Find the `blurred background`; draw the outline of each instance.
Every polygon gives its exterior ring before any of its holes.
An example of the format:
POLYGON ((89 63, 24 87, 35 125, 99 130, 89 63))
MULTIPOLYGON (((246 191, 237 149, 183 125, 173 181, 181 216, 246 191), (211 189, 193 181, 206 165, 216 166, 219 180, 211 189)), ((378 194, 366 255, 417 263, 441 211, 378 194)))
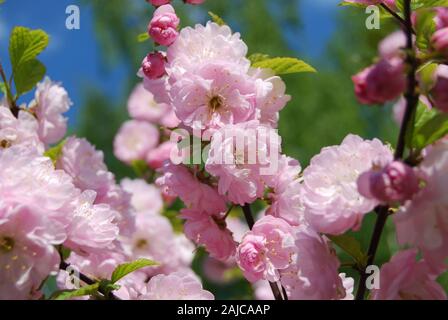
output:
MULTIPOLYGON (((308 62, 318 69, 318 74, 286 75, 284 79, 292 100, 282 112, 280 119, 280 133, 283 138, 283 152, 298 159, 304 167, 323 146, 338 144, 349 133, 355 133, 367 138, 378 137, 387 142, 395 143, 398 129, 392 118, 391 106, 379 107, 367 107, 358 105, 354 96, 351 76, 372 63, 376 55, 378 41, 396 27, 391 21, 383 21, 380 30, 366 30, 364 22, 367 16, 362 11, 338 6, 339 0, 207 0, 204 5, 195 7, 184 5, 181 0, 173 0, 183 26, 206 22, 209 18, 206 11, 211 11, 219 15, 236 31, 240 32, 251 53, 264 53, 274 56, 295 56, 308 62)), ((49 47, 39 58, 47 67, 48 74, 53 80, 62 82, 67 89, 74 104, 68 115, 70 119, 70 131, 81 137, 85 137, 105 153, 106 163, 119 179, 125 176, 133 176, 133 172, 114 158, 112 151, 113 138, 121 123, 127 118, 126 101, 132 89, 139 80, 136 73, 145 54, 152 50, 152 42, 137 42, 137 36, 145 31, 154 9, 143 0, 7 0, 0 9, 0 59, 5 65, 8 60, 7 49, 9 33, 14 25, 43 29, 52 36, 49 47), (81 17, 80 30, 66 30, 66 7, 72 4, 79 5, 81 17)), ((217 298, 249 298, 250 292, 245 281, 217 286, 206 281, 205 286, 216 293, 217 298)), ((388 224, 378 255, 378 263, 386 262, 397 249, 393 233, 393 225, 388 224)), ((362 242, 363 247, 367 248, 375 218, 372 214, 366 218, 362 230, 354 235, 362 242)), ((357 273, 348 268, 341 270, 355 277, 357 273)), ((341 254, 341 261, 349 261, 348 257, 341 254)), ((201 253, 195 264, 200 265, 201 253)), ((445 276, 440 281, 448 283, 445 276)))

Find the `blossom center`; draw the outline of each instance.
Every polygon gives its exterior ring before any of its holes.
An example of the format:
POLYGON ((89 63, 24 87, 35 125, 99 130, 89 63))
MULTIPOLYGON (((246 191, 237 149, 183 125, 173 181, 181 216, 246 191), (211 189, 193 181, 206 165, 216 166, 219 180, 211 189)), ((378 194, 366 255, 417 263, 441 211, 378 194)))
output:
POLYGON ((139 239, 136 243, 136 247, 139 249, 144 249, 148 244, 147 240, 143 239, 139 239))
POLYGON ((209 100, 208 105, 208 106, 212 112, 214 112, 222 107, 224 103, 224 98, 220 95, 215 95, 209 100))
POLYGON ((0 237, 0 251, 5 252, 3 253, 8 253, 13 250, 14 246, 15 243, 13 238, 9 237, 0 237))
POLYGON ((0 143, 0 148, 5 149, 11 147, 11 142, 7 140, 3 139, 5 140, 1 140, 0 143))

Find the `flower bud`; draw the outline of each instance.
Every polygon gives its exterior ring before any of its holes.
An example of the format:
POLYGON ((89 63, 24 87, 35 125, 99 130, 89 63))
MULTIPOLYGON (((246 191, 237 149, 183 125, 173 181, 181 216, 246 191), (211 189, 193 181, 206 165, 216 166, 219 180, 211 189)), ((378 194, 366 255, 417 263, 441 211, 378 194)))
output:
POLYGON ((171 0, 148 0, 146 1, 153 5, 157 7, 160 6, 164 5, 169 4, 171 0))
POLYGON ((142 62, 142 70, 146 77, 147 77, 151 79, 157 79, 162 77, 165 73, 165 62, 166 60, 164 55, 160 52, 155 52, 147 55, 142 62))
POLYGON ((178 35, 177 29, 179 25, 180 21, 171 5, 163 5, 156 10, 152 19, 148 26, 148 32, 155 42, 159 44, 164 46, 168 46, 172 44, 176 39, 178 35))
POLYGON ((448 27, 446 27, 435 32, 432 38, 432 42, 435 49, 435 50, 448 57, 448 27))
POLYGON ((430 93, 435 107, 444 112, 448 112, 448 65, 440 65, 437 69, 436 74, 436 80, 435 84, 430 93))
POLYGON ((360 103, 367 104, 384 104, 385 102, 393 100, 399 97, 406 88, 406 80, 403 61, 399 58, 395 58, 391 59, 383 59, 377 64, 365 69, 358 74, 352 77, 355 87, 355 93, 360 103))
POLYGON ((411 199, 414 194, 419 191, 419 179, 412 168, 404 163, 399 161, 394 161, 382 169, 374 168, 371 170, 362 174, 358 180, 358 190, 360 194, 369 199, 376 199, 383 203, 388 203, 396 201, 400 202, 411 199))

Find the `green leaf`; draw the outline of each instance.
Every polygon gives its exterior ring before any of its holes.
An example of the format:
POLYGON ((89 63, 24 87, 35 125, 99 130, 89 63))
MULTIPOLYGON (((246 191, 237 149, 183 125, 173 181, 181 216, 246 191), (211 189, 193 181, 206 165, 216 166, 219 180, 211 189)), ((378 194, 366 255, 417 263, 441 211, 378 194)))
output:
POLYGON ((436 13, 434 10, 420 10, 418 13, 416 28, 417 37, 416 42, 417 47, 421 50, 428 50, 431 45, 431 38, 434 33, 436 29, 435 17, 436 13))
POLYGON ((119 290, 121 286, 113 283, 111 280, 101 280, 99 284, 99 291, 104 295, 107 297, 111 292, 115 290, 119 290))
POLYGON ((273 70, 277 75, 297 73, 308 72, 317 72, 313 67, 301 60, 295 58, 283 57, 278 57, 276 58, 271 58, 263 60, 253 63, 253 68, 268 68, 273 70))
POLYGON ((0 90, 5 96, 7 93, 7 88, 5 83, 3 82, 1 82, 0 85, 0 90))
POLYGON ((66 142, 66 140, 64 140, 60 142, 60 143, 53 147, 47 150, 44 154, 44 156, 48 157, 52 160, 53 164, 57 164, 56 163, 60 157, 61 157, 63 148, 66 142))
POLYGON ((222 18, 216 14, 210 11, 208 13, 209 15, 212 19, 212 21, 221 26, 226 25, 227 25, 225 21, 222 18))
POLYGON ((43 79, 46 73, 46 69, 44 65, 36 59, 32 60, 29 60, 23 63, 21 63, 19 67, 15 70, 14 75, 14 81, 16 88, 16 94, 20 96, 21 95, 33 89, 36 84, 43 79))
POLYGON ((13 73, 24 63, 28 61, 33 60, 46 48, 49 42, 49 36, 42 30, 33 30, 23 27, 14 27, 11 34, 9 46, 9 51, 11 63, 13 69, 13 73))
POLYGON ((435 83, 435 79, 434 75, 436 70, 438 66, 438 64, 430 62, 421 67, 418 71, 418 75, 420 80, 421 88, 423 92, 427 93, 433 88, 435 83))
POLYGON ((266 54, 259 53, 255 53, 251 55, 248 58, 250 61, 252 65, 256 63, 270 59, 270 56, 266 54))
POLYGON ((354 259, 359 266, 365 266, 367 259, 367 255, 363 253, 360 243, 353 237, 349 235, 341 235, 337 236, 327 235, 332 241, 349 255, 354 259))
POLYGON ((144 42, 150 39, 150 37, 148 33, 146 32, 144 33, 142 33, 137 36, 137 41, 140 42, 144 42))
POLYGON ((125 263, 118 266, 114 271, 111 278, 111 283, 115 283, 127 275, 135 271, 145 267, 158 265, 158 263, 148 259, 139 259, 137 260, 129 263, 125 263))
POLYGON ((422 125, 415 129, 413 140, 413 146, 420 150, 442 138, 443 137, 448 134, 448 114, 444 113, 437 113, 436 115, 427 121, 422 125))
POLYGON ((84 286, 78 289, 71 290, 67 290, 59 291, 54 294, 53 295, 51 299, 54 300, 66 300, 71 298, 83 296, 96 294, 98 291, 99 287, 99 283, 95 283, 95 284, 84 286))

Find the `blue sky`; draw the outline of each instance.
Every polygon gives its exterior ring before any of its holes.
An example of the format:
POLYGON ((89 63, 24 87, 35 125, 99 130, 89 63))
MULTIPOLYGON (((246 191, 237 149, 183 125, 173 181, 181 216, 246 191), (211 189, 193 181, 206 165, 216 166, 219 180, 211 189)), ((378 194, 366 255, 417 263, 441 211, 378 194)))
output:
MULTIPOLYGON (((6 0, 0 10, 0 58, 5 68, 8 60, 7 45, 9 33, 14 25, 21 25, 31 28, 41 28, 51 35, 51 41, 49 47, 40 57, 41 61, 46 65, 48 74, 53 80, 62 82, 67 89, 74 105, 69 115, 72 119, 73 126, 77 108, 82 102, 82 90, 91 83, 103 90, 113 94, 119 95, 121 91, 121 80, 126 71, 118 65, 112 72, 104 70, 101 66, 101 53, 94 34, 92 12, 88 6, 81 6, 81 30, 67 30, 65 26, 66 15, 65 11, 67 6, 77 2, 73 0, 6 0)), ((300 11, 304 27, 298 39, 295 30, 288 30, 293 48, 306 48, 306 54, 310 57, 316 57, 324 50, 326 41, 330 38, 335 27, 335 18, 337 11, 342 9, 337 7, 338 0, 302 0, 302 5, 300 11)), ((124 0, 128 1, 144 1, 142 0, 124 0)))

